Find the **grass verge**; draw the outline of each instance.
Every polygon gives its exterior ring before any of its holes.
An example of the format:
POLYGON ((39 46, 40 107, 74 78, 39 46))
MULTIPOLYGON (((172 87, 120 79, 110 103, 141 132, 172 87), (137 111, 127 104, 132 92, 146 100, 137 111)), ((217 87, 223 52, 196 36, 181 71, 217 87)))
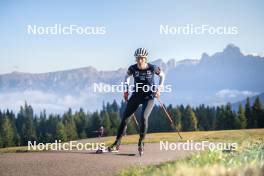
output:
POLYGON ((264 129, 257 129, 255 130, 234 130, 224 131, 200 132, 197 133, 193 132, 187 134, 183 133, 184 137, 188 136, 193 137, 191 133, 196 134, 193 140, 196 141, 207 140, 211 142, 215 142, 219 141, 226 142, 237 142, 239 147, 236 151, 231 152, 221 151, 205 151, 191 156, 181 160, 156 165, 133 167, 123 170, 116 175, 121 176, 139 176, 143 175, 160 176, 170 176, 179 175, 183 176, 188 175, 196 175, 200 176, 207 175, 212 176, 229 175, 255 175, 264 176, 264 134, 263 136, 264 129))

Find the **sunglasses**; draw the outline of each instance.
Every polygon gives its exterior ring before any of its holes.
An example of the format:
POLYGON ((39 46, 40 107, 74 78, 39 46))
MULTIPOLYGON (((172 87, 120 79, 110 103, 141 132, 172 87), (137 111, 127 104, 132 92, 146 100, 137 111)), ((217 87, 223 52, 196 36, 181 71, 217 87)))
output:
POLYGON ((146 59, 146 57, 137 57, 136 60, 141 60, 146 59))

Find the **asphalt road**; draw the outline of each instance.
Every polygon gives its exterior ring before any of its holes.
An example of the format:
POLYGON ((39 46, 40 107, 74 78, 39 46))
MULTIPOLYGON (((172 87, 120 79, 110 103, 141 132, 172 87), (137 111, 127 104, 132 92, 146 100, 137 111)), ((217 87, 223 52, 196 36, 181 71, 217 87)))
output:
POLYGON ((141 158, 138 154, 136 144, 130 145, 122 145, 120 153, 111 153, 97 154, 93 151, 84 151, 86 150, 79 151, 75 150, 69 151, 58 151, 36 152, 14 153, 10 153, 0 154, 0 175, 3 176, 57 176, 74 176, 72 175, 85 176, 90 175, 97 176, 112 175, 121 170, 133 166, 140 166, 152 164, 157 164, 163 162, 181 159, 195 152, 195 151, 171 151, 160 150, 160 143, 151 143, 149 144, 145 144, 145 149, 144 154, 141 158))

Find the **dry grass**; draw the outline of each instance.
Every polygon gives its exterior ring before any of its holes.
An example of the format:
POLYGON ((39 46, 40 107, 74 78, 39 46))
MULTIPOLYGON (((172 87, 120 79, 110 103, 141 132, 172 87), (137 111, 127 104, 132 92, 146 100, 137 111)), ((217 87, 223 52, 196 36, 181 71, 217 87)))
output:
MULTIPOLYGON (((206 151, 175 162, 170 162, 158 165, 141 167, 133 167, 122 171, 117 175, 122 176, 139 176, 143 175, 160 176, 174 176, 179 175, 184 176, 193 175, 202 176, 206 175, 211 176, 231 176, 235 175, 256 176, 264 176, 264 129, 253 129, 251 130, 236 130, 220 131, 198 132, 190 132, 182 133, 184 140, 192 140, 196 141, 207 140, 211 142, 215 142, 219 141, 224 142, 237 142, 239 145, 238 150, 234 152, 214 151, 206 151)), ((150 134, 148 137, 149 142, 155 142, 158 140, 163 140, 174 141, 178 139, 174 137, 178 134, 159 133, 157 134, 150 134)), ((130 138, 126 138, 124 142, 134 142, 135 137, 130 136, 130 138)))
MULTIPOLYGON (((181 137, 182 135, 183 139, 180 139, 180 138, 176 132, 170 133, 151 133, 146 135, 145 143, 151 143, 160 142, 161 140, 165 141, 174 142, 178 142, 190 140, 197 141, 205 141, 207 140, 211 142, 234 142, 242 143, 242 141, 250 139, 256 139, 260 138, 264 136, 264 129, 248 129, 244 130, 233 130, 211 131, 205 131, 185 132, 181 132, 181 137)), ((133 144, 138 142, 139 135, 128 135, 128 136, 124 136, 122 140, 122 144, 133 144)), ((104 141, 106 144, 110 144, 114 141, 115 137, 111 137, 104 141)))

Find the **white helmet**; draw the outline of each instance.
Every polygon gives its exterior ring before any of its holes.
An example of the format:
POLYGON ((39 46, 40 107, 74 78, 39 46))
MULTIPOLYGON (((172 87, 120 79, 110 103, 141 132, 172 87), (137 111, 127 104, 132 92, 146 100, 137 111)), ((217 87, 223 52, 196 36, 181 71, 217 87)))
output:
POLYGON ((146 49, 144 48, 139 48, 135 51, 134 55, 136 58, 139 57, 147 57, 148 55, 148 53, 146 49))

